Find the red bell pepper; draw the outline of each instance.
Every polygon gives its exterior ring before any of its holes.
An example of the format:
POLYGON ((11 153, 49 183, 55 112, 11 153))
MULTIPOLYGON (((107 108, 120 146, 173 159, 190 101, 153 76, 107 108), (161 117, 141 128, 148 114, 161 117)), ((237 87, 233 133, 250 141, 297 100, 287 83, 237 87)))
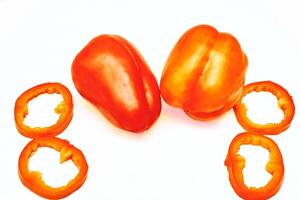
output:
POLYGON ((19 158, 18 167, 19 175, 20 179, 24 186, 25 186, 33 192, 45 198, 50 199, 60 199, 65 197, 69 195, 75 191, 80 188, 85 181, 87 176, 88 169, 88 165, 84 156, 82 152, 78 149, 72 145, 66 140, 64 140, 54 137, 47 137, 43 138, 38 138, 31 141, 27 144, 21 153, 19 158), (38 149, 40 147, 47 147, 52 148, 59 152, 60 152, 60 162, 62 163, 71 159, 77 167, 79 171, 77 175, 73 179, 69 181, 67 185, 55 188, 48 185, 42 180, 41 173, 37 171, 29 171, 28 167, 29 159, 38 149))
POLYGON ((275 142, 269 138, 265 136, 254 133, 246 132, 237 135, 231 142, 225 162, 225 164, 227 167, 229 175, 229 180, 234 190, 241 198, 249 200, 263 200, 268 199, 275 195, 279 190, 282 184, 284 177, 284 165, 282 156, 279 148, 275 142), (260 146, 266 149, 270 152, 269 160, 266 166, 266 171, 272 175, 271 180, 264 186, 259 188, 246 186, 244 182, 243 170, 246 163, 245 158, 238 154, 241 145, 251 145, 260 146))
POLYGON ((48 136, 55 136, 61 133, 69 124, 72 119, 73 113, 73 105, 72 96, 68 88, 63 85, 59 83, 44 83, 29 89, 20 95, 17 99, 15 103, 14 114, 15 122, 17 130, 24 136, 30 138, 34 138, 48 136), (55 113, 59 114, 59 119, 55 124, 48 127, 32 127, 28 126, 23 123, 24 119, 28 113, 28 109, 27 105, 29 101, 44 93, 49 93, 47 94, 58 93, 63 97, 63 101, 59 103, 55 109, 55 113))
POLYGON ((240 124, 245 130, 262 134, 278 134, 282 132, 287 129, 290 125, 294 116, 295 110, 295 106, 292 98, 286 89, 279 85, 273 82, 269 81, 262 81, 260 82, 256 82, 249 84, 244 87, 242 97, 253 91, 258 92, 264 91, 269 92, 276 96, 278 103, 279 108, 284 112, 284 119, 280 123, 276 123, 258 124, 253 122, 248 118, 247 113, 247 109, 246 105, 242 102, 242 98, 234 107, 235 116, 240 124))
POLYGON ((233 107, 238 101, 242 94, 242 90, 244 83, 247 66, 247 58, 236 39, 231 34, 218 32, 215 28, 207 25, 200 25, 192 28, 183 34, 183 35, 176 44, 169 56, 166 62, 162 75, 160 86, 162 97, 169 105, 183 109, 186 114, 191 117, 198 120, 208 120, 219 116, 233 107))
POLYGON ((135 47, 122 37, 115 35, 100 35, 89 42, 78 54, 75 58, 72 65, 72 75, 73 81, 78 91, 82 96, 93 104, 103 113, 105 117, 119 128, 134 132, 141 132, 149 128, 156 120, 160 116, 161 104, 159 88, 156 80, 142 56, 135 47))

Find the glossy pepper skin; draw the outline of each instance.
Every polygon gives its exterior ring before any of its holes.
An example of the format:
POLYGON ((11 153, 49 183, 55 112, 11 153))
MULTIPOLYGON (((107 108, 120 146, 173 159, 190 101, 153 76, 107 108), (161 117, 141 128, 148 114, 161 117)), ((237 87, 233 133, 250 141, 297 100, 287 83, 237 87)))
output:
POLYGON ((276 194, 279 190, 282 184, 284 177, 284 165, 282 156, 279 148, 275 142, 269 138, 265 136, 254 133, 246 132, 237 135, 231 142, 225 162, 225 164, 227 167, 229 175, 229 180, 234 190, 242 199, 249 200, 265 200, 270 198, 276 194), (268 163, 266 165, 266 171, 272 175, 272 177, 268 183, 264 186, 259 188, 253 187, 247 187, 244 182, 243 171, 246 164, 245 158, 238 153, 241 145, 251 145, 260 146, 268 150, 270 154, 268 163))
POLYGON ((186 114, 195 119, 200 120, 209 120, 217 117, 232 108, 239 99, 242 93, 247 67, 247 57, 243 52, 237 40, 231 35, 227 33, 221 33, 211 26, 205 25, 200 25, 192 28, 183 34, 171 52, 165 64, 160 83, 160 88, 162 97, 169 105, 183 109, 186 114))
POLYGON ((60 199, 66 197, 71 194, 82 186, 86 179, 88 170, 88 165, 84 156, 82 152, 78 149, 72 145, 66 140, 64 140, 54 137, 45 137, 43 138, 38 138, 31 141, 27 144, 21 153, 19 159, 18 166, 18 170, 20 179, 24 186, 25 186, 33 192, 39 195, 44 198, 51 199, 60 199), (30 157, 37 151, 39 147, 47 147, 52 148, 60 153, 60 162, 62 163, 69 160, 72 160, 80 172, 76 175, 73 179, 69 181, 67 185, 55 188, 49 186, 43 181, 41 172, 35 171, 30 171, 28 166, 30 157))
POLYGON ((237 119, 240 124, 245 130, 255 132, 262 134, 274 135, 282 132, 289 128, 295 113, 295 106, 292 98, 286 89, 278 84, 271 81, 259 81, 261 82, 256 82, 246 85, 243 90, 243 97, 252 92, 259 92, 263 91, 272 93, 277 98, 278 102, 278 107, 284 112, 284 117, 281 122, 277 123, 258 124, 253 122, 248 118, 247 113, 247 107, 242 101, 242 97, 240 100, 234 107, 234 111, 237 119))
POLYGON ((115 35, 100 35, 89 42, 79 53, 75 58, 72 65, 72 76, 74 84, 78 91, 82 96, 93 104, 103 113, 105 117, 118 127, 125 130, 138 133, 148 129, 156 120, 160 116, 161 104, 159 88, 156 80, 142 56, 135 47, 122 37, 115 35))
POLYGON ((44 83, 33 87, 27 90, 18 97, 15 103, 14 113, 15 123, 17 130, 24 136, 29 138, 33 138, 49 136, 55 136, 59 134, 66 129, 72 119, 73 113, 73 103, 72 96, 68 88, 60 83, 44 83), (24 119, 28 113, 28 109, 27 105, 29 101, 44 93, 52 94, 55 93, 59 94, 63 97, 63 101, 59 103, 55 109, 55 112, 60 115, 58 121, 54 124, 48 127, 32 127, 28 126, 23 123, 24 119))

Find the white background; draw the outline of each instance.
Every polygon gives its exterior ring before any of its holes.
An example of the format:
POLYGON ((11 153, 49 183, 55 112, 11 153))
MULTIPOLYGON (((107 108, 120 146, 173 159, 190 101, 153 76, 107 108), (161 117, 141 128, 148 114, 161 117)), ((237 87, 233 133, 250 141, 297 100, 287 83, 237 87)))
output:
MULTIPOLYGON (((17 163, 20 152, 29 140, 18 133, 14 127, 13 111, 15 100, 25 90, 35 85, 46 82, 62 82, 72 91, 74 102, 74 115, 69 127, 58 137, 67 139, 83 151, 89 164, 89 173, 85 185, 66 199, 141 200, 154 200, 239 199, 230 186, 227 171, 223 163, 232 138, 243 130, 238 124, 232 111, 211 122, 200 122, 192 120, 180 111, 163 103, 161 116, 151 129, 141 135, 129 133, 114 127, 92 106, 78 94, 71 80, 70 66, 74 57, 87 42, 99 34, 109 33, 122 35, 136 46, 141 52, 159 81, 164 63, 172 47, 182 34, 191 27, 200 24, 209 24, 221 31, 233 34, 239 41, 249 60, 246 83, 263 80, 271 80, 284 86, 292 95, 297 106, 300 97, 299 86, 300 20, 299 2, 290 0, 281 1, 273 0, 231 1, 187 0, 179 2, 171 1, 123 1, 119 0, 99 1, 54 0, 50 1, 28 0, 0 0, 0 153, 1 157, 0 174, 0 199, 41 199, 21 184, 17 172, 17 163)), ((284 157, 286 171, 284 183, 274 199, 299 199, 300 161, 300 151, 299 118, 296 112, 292 126, 282 134, 272 137, 278 144, 284 157)), ((256 116, 275 116, 273 112, 256 113, 256 116)), ((262 102, 255 102, 256 105, 270 105, 266 99, 262 102)), ((251 177, 261 177, 252 169, 251 177)))

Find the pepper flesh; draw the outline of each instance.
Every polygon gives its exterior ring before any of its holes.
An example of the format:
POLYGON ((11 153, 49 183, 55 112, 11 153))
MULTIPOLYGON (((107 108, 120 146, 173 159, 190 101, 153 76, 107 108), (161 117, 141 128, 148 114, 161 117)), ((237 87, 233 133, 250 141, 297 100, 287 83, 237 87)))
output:
POLYGON ((218 117, 233 107, 234 104, 237 103, 242 93, 247 67, 247 57, 243 52, 237 40, 231 35, 227 33, 221 33, 211 26, 205 25, 200 25, 192 28, 183 34, 171 52, 166 62, 160 83, 161 94, 163 98, 169 105, 183 109, 186 114, 191 117, 198 120, 209 120, 218 117))
POLYGON ((147 130, 155 122, 159 116, 161 111, 161 103, 159 87, 155 78, 142 56, 134 46, 125 39, 120 36, 114 35, 100 35, 89 42, 78 54, 75 58, 72 64, 72 78, 76 88, 83 97, 97 107, 108 120, 118 127, 125 130, 137 133, 147 130))
POLYGON ((242 97, 253 91, 258 92, 264 91, 269 92, 276 96, 278 103, 278 107, 284 112, 284 117, 281 122, 277 123, 258 124, 253 122, 248 118, 247 113, 247 106, 243 103, 241 98, 239 102, 234 106, 235 115, 239 123, 245 130, 262 134, 268 134, 272 135, 281 133, 289 127, 291 123, 294 116, 295 110, 295 106, 292 98, 286 89, 279 85, 273 82, 269 81, 263 81, 251 83, 245 86, 243 90, 243 94, 242 97))
POLYGON ((64 140, 54 137, 47 137, 41 138, 34 139, 27 144, 21 153, 19 159, 18 166, 18 170, 20 179, 24 186, 25 186, 33 192, 39 195, 44 198, 53 199, 60 199, 65 197, 69 195, 75 191, 80 188, 85 181, 87 176, 88 169, 88 165, 82 152, 78 149, 72 145, 66 140, 64 140), (71 159, 79 170, 78 174, 71 180, 69 181, 67 185, 55 188, 49 186, 43 181, 41 172, 35 171, 29 171, 28 166, 29 162, 29 158, 37 151, 39 147, 47 147, 52 148, 59 152, 60 152, 60 164, 71 159))
POLYGON ((63 85, 59 83, 44 83, 31 88, 26 91, 19 96, 16 101, 14 111, 14 115, 16 127, 19 132, 24 136, 30 138, 34 138, 48 136, 55 136, 59 134, 66 129, 72 119, 73 113, 73 103, 72 96, 68 88, 63 85), (28 109, 27 105, 29 101, 44 93, 52 94, 55 93, 59 94, 63 97, 63 101, 59 103, 55 109, 55 113, 59 114, 59 118, 55 124, 47 127, 31 127, 24 124, 24 119, 28 113, 28 109))
POLYGON ((284 165, 282 156, 279 148, 275 142, 269 138, 265 136, 254 133, 246 132, 237 135, 231 142, 225 162, 225 167, 226 165, 228 170, 229 176, 229 180, 235 192, 242 198, 248 200, 263 200, 268 199, 275 195, 279 190, 282 184, 284 177, 284 165), (244 182, 243 170, 245 166, 245 158, 238 153, 241 145, 250 145, 261 146, 269 151, 269 160, 266 166, 266 171, 272 175, 272 177, 268 183, 265 186, 257 188, 255 187, 247 187, 244 182))

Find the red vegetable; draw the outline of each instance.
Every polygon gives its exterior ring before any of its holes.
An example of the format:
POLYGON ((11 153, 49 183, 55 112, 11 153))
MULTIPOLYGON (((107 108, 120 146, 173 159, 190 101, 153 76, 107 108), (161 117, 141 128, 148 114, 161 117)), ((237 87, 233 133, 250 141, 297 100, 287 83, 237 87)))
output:
POLYGON ((27 144, 21 153, 19 159, 18 167, 20 180, 21 180, 24 186, 25 186, 33 192, 45 198, 50 199, 60 199, 65 197, 71 194, 82 186, 86 179, 88 170, 88 165, 84 156, 82 152, 78 149, 72 145, 66 140, 64 140, 54 137, 47 137, 43 138, 38 138, 33 140, 27 144), (72 160, 80 172, 76 175, 73 179, 69 181, 67 185, 55 188, 49 186, 42 180, 41 173, 37 171, 29 171, 28 166, 30 157, 37 151, 39 147, 47 147, 52 148, 60 152, 60 162, 62 163, 69 160, 72 160))
POLYGON ((247 58, 237 40, 231 34, 219 32, 214 28, 207 25, 200 25, 192 28, 183 34, 173 49, 168 58, 163 71, 160 86, 162 97, 169 105, 183 109, 186 114, 191 117, 198 120, 209 120, 217 117, 229 110, 236 104, 241 96, 247 68, 247 58))
POLYGON ((228 170, 230 182, 234 190, 242 199, 251 200, 265 200, 270 198, 276 194, 279 190, 282 184, 284 177, 284 165, 282 156, 279 148, 275 142, 269 138, 265 136, 254 133, 246 132, 237 135, 231 142, 225 162, 228 170), (259 188, 246 186, 244 182, 243 170, 246 164, 245 158, 238 154, 241 145, 251 145, 260 146, 266 149, 270 152, 269 160, 266 166, 266 171, 272 175, 272 177, 268 183, 264 186, 259 188))
POLYGON ((72 65, 72 75, 73 81, 79 93, 86 99, 96 106, 104 115, 107 119, 120 128, 134 132, 140 132, 149 128, 156 120, 160 116, 161 107, 160 92, 155 78, 142 56, 135 47, 122 37, 115 35, 100 35, 88 43, 75 58, 72 65))
POLYGON ((254 91, 257 92, 266 91, 264 92, 269 92, 276 96, 278 103, 279 108, 284 112, 284 119, 280 123, 276 123, 258 124, 253 122, 248 118, 247 113, 247 109, 246 105, 242 101, 242 97, 240 100, 234 107, 234 111, 237 119, 240 124, 245 130, 255 132, 262 134, 278 134, 282 132, 287 129, 290 125, 294 116, 295 110, 295 106, 292 98, 288 92, 281 86, 273 82, 269 81, 262 81, 260 82, 256 82, 249 84, 244 87, 243 93, 243 97, 249 93, 254 91))
POLYGON ((59 134, 66 129, 72 119, 73 113, 73 105, 72 96, 68 88, 63 85, 59 83, 44 83, 29 89, 20 95, 16 101, 15 105, 14 114, 16 127, 19 132, 25 137, 34 138, 48 136, 55 136, 59 134), (63 97, 63 101, 59 103, 55 109, 55 113, 59 114, 59 119, 55 124, 48 127, 32 127, 28 126, 23 123, 24 119, 28 113, 28 109, 27 105, 29 101, 43 93, 49 93, 47 94, 58 93, 63 97))

